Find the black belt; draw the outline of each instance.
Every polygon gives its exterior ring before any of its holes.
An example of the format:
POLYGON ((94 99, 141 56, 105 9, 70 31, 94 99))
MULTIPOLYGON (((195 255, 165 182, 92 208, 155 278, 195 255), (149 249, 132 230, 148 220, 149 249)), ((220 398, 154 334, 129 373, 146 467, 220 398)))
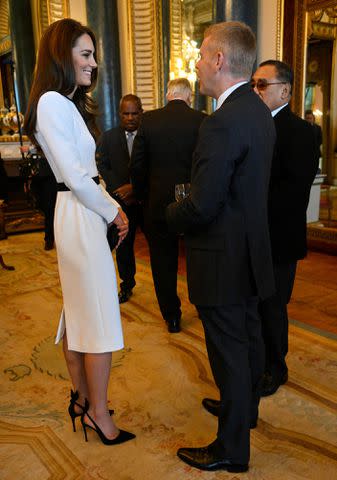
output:
MULTIPOLYGON (((70 191, 70 189, 64 184, 66 183, 57 183, 57 191, 62 192, 66 191, 70 191)), ((96 177, 92 177, 92 180, 97 184, 99 184, 99 176, 94 176, 96 177)))

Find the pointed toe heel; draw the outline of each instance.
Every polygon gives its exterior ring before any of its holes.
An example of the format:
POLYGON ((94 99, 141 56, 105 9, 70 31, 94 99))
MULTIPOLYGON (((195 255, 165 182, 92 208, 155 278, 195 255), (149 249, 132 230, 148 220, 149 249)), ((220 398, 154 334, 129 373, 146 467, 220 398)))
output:
POLYGON ((137 436, 129 431, 120 430, 118 435, 113 439, 107 438, 103 432, 87 411, 89 406, 89 405, 86 399, 85 409, 81 416, 81 422, 84 434, 85 440, 88 443, 87 432, 87 428, 88 428, 96 432, 100 439, 103 444, 108 445, 115 445, 124 443, 135 438, 137 436), (85 423, 84 418, 85 414, 88 417, 94 426, 93 427, 85 423))

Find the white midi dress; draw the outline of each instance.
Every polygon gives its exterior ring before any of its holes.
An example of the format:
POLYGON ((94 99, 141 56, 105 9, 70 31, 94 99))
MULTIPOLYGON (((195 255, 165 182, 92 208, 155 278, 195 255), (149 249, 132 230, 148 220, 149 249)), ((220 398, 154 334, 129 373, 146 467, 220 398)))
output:
POLYGON ((114 219, 118 212, 118 203, 113 200, 103 187, 95 183, 91 178, 98 175, 95 159, 95 142, 74 103, 66 97, 54 91, 49 91, 41 96, 37 108, 36 138, 48 161, 58 183, 64 183, 71 191, 58 192, 55 210, 54 226, 60 279, 63 297, 63 308, 56 337, 56 344, 61 340, 66 329, 69 350, 90 353, 99 353, 115 351, 123 348, 123 335, 120 316, 115 268, 106 237, 107 225, 114 219))

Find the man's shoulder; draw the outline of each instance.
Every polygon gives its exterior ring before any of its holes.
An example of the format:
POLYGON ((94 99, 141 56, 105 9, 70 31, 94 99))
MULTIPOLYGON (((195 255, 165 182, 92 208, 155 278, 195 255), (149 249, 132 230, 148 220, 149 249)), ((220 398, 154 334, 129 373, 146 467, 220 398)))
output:
POLYGON ((200 120, 201 121, 208 117, 208 114, 202 111, 194 109, 195 108, 189 108, 189 110, 190 114, 194 116, 195 118, 200 120))
POLYGON ((116 126, 118 127, 114 127, 103 132, 102 135, 103 136, 109 137, 110 136, 115 136, 120 135, 123 130, 122 130, 120 126, 116 126))
POLYGON ((272 121, 272 117, 268 108, 255 92, 247 90, 240 94, 234 97, 230 97, 216 110, 209 117, 208 122, 216 122, 220 120, 223 124, 233 125, 236 121, 241 124, 250 123, 252 116, 260 118, 264 117, 272 121))
POLYGON ((101 144, 107 142, 111 143, 112 142, 119 142, 120 138, 122 138, 123 130, 121 127, 117 126, 107 130, 102 133, 99 139, 98 144, 101 144))
POLYGON ((299 116, 293 112, 292 112, 290 108, 286 107, 278 113, 275 117, 275 124, 277 129, 280 128, 285 131, 287 131, 292 134, 295 135, 301 134, 306 135, 312 135, 312 129, 310 124, 299 116))
POLYGON ((146 120, 151 119, 160 115, 165 112, 165 107, 161 107, 159 108, 158 108, 150 110, 147 111, 142 114, 142 121, 146 120))

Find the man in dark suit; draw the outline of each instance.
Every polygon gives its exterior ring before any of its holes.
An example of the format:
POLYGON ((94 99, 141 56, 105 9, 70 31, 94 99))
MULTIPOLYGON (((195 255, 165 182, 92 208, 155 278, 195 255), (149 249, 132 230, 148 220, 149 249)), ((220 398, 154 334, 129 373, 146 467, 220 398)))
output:
POLYGON ((260 304, 260 311, 262 318, 262 330, 265 346, 266 359, 262 395, 267 396, 276 392, 280 385, 286 383, 288 376, 286 357, 288 350, 288 325, 287 304, 289 303, 294 283, 297 261, 307 255, 306 232, 306 212, 309 200, 310 191, 318 166, 318 161, 312 128, 307 122, 291 112, 289 105, 293 80, 293 72, 286 63, 274 60, 262 62, 254 75, 252 83, 256 92, 271 110, 276 129, 277 137, 272 164, 268 203, 269 223, 276 291, 274 295, 260 304))
MULTIPOLYGON (((42 210, 45 218, 44 223, 44 233, 45 231, 44 240, 45 241, 44 248, 46 250, 50 250, 54 248, 54 213, 57 195, 57 182, 47 160, 42 153, 42 151, 35 154, 38 159, 38 171, 37 175, 33 176, 31 186, 37 201, 37 207, 42 210)), ((31 155, 34 156, 34 151, 37 150, 33 147, 31 150, 31 155)))
POLYGON ((167 323, 169 332, 175 333, 180 331, 181 303, 177 293, 177 277, 179 242, 179 236, 168 231, 165 216, 165 207, 175 199, 175 185, 190 182, 192 155, 197 139, 199 127, 205 115, 190 108, 191 94, 191 86, 186 78, 172 80, 168 83, 167 98, 168 104, 163 108, 145 113, 135 141, 132 155, 131 176, 136 195, 143 200, 144 210, 144 229, 149 244, 151 265, 152 272, 156 294, 162 316, 167 323))
POLYGON ((177 455, 186 463, 204 470, 225 470, 237 472, 247 471, 250 452, 250 429, 256 426, 264 361, 260 319, 258 312, 258 299, 270 296, 274 291, 271 253, 268 226, 267 203, 270 168, 275 137, 275 130, 270 112, 264 103, 253 92, 249 83, 256 54, 255 36, 248 26, 239 22, 226 22, 210 26, 205 32, 197 68, 201 93, 217 98, 217 110, 202 123, 193 161, 190 197, 168 206, 167 215, 169 224, 185 234, 189 296, 197 308, 203 324, 210 365, 220 393, 220 400, 217 439, 205 448, 180 448, 177 455))
POLYGON ((322 136, 322 130, 320 126, 316 124, 314 112, 310 109, 309 109, 305 111, 305 119, 312 127, 314 133, 316 152, 317 157, 318 161, 321 156, 321 152, 322 136))
MULTIPOLYGON (((129 230, 128 234, 116 251, 116 258, 119 274, 121 280, 119 296, 119 303, 127 302, 132 294, 132 291, 136 283, 135 278, 136 268, 134 252, 134 243, 137 226, 140 222, 141 209, 139 203, 135 198, 130 180, 130 158, 134 139, 136 135, 141 121, 142 111, 142 104, 140 98, 132 94, 128 94, 121 99, 119 111, 120 121, 120 126, 106 131, 101 137, 97 146, 97 163, 98 169, 102 177, 106 184, 107 191, 118 201, 129 220, 129 230)), ((109 242, 112 248, 112 238, 109 242)))

